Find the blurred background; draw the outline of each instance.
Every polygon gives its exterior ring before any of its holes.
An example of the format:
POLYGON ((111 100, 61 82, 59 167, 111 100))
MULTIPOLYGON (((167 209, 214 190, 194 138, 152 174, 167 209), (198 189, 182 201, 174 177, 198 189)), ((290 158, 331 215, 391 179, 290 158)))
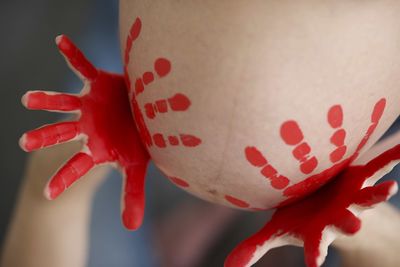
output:
MULTIPOLYGON (((1 0, 0 5, 0 29, 1 33, 0 54, 0 110, 1 127, 0 136, 1 157, 0 164, 0 241, 3 242, 22 180, 25 165, 28 155, 18 147, 18 138, 26 131, 61 118, 59 114, 25 110, 20 103, 21 96, 28 90, 47 90, 67 92, 79 92, 81 84, 67 67, 55 46, 54 39, 57 35, 64 33, 70 36, 96 66, 110 71, 121 72, 118 32, 118 0, 74 0, 66 1, 38 0, 32 1, 12 0, 1 0)), ((137 233, 126 232, 120 223, 119 212, 120 176, 114 171, 101 187, 95 198, 92 215, 88 266, 98 267, 105 266, 121 267, 136 266, 165 266, 169 267, 222 266, 225 257, 236 244, 260 228, 265 222, 269 214, 260 214, 240 212, 212 205, 199 200, 176 188, 160 175, 155 168, 151 166, 147 187, 148 194, 146 216, 144 225, 137 233), (198 226, 207 225, 207 217, 211 214, 218 214, 213 238, 204 240, 198 253, 192 259, 180 260, 173 256, 179 248, 172 249, 173 245, 185 229, 179 229, 175 219, 197 222, 198 226), (186 211, 183 215, 175 210, 186 211)), ((302 250, 298 248, 283 248, 272 252, 255 266, 303 266, 302 250), (273 258, 279 258, 279 264, 273 258)), ((338 266, 338 260, 333 250, 325 266, 338 266)), ((397 196, 394 201, 400 201, 397 196)))
POLYGON ((0 34, 1 38, 0 49, 0 69, 1 73, 0 106, 1 133, 0 144, 1 148, 0 173, 0 187, 1 191, 0 212, 0 240, 4 241, 4 236, 15 201, 24 170, 24 165, 28 155, 19 148, 18 141, 23 132, 48 122, 55 121, 60 115, 44 112, 27 112, 20 103, 20 98, 27 90, 36 89, 52 89, 56 91, 67 90, 67 81, 75 79, 65 66, 63 59, 58 53, 54 44, 54 37, 61 33, 67 33, 73 37, 82 36, 89 19, 95 11, 90 7, 93 1, 53 1, 47 0, 27 1, 1 0, 0 5, 0 34))

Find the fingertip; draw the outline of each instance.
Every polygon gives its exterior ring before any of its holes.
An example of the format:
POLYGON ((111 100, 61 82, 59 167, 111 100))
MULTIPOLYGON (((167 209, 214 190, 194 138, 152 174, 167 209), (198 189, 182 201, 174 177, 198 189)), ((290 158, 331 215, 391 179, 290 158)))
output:
POLYGON ((388 199, 392 196, 396 194, 398 191, 398 183, 396 181, 392 181, 392 183, 389 189, 388 199))
POLYGON ((135 218, 135 216, 125 211, 122 214, 122 221, 125 228, 130 231, 134 231, 138 229, 142 224, 142 220, 138 218, 135 218))
POLYGON ((43 193, 44 197, 48 200, 53 200, 52 195, 51 197, 51 192, 48 185, 46 185, 43 191, 43 193))
POLYGON ((21 98, 21 104, 26 108, 28 108, 28 105, 29 95, 32 93, 29 91, 25 93, 21 98))
POLYGON ((19 142, 19 144, 20 148, 26 152, 30 152, 29 148, 28 150, 26 143, 27 145, 27 134, 25 133, 20 137, 19 142))
POLYGON ((59 46, 65 36, 64 34, 61 34, 55 37, 55 42, 57 46, 59 46))

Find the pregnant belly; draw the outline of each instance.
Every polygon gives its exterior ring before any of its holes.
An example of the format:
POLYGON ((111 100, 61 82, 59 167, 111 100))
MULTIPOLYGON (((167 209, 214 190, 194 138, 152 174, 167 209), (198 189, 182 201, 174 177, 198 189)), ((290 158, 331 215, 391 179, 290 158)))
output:
POLYGON ((121 35, 124 54, 126 77, 130 84, 131 105, 141 137, 157 167, 174 183, 199 197, 222 204, 247 209, 266 209, 287 203, 314 191, 352 162, 378 139, 399 114, 400 91, 396 77, 400 70, 398 66, 400 50, 395 46, 395 28, 387 26, 396 19, 385 14, 385 19, 366 20, 373 15, 365 11, 351 17, 344 14, 332 14, 326 18, 323 7, 312 16, 300 9, 297 15, 290 16, 292 7, 271 5, 269 11, 262 14, 250 7, 240 10, 228 9, 229 15, 222 17, 208 11, 198 13, 198 8, 166 6, 163 1, 156 2, 151 10, 129 3, 121 11, 121 35), (289 18, 283 22, 279 16, 289 18))

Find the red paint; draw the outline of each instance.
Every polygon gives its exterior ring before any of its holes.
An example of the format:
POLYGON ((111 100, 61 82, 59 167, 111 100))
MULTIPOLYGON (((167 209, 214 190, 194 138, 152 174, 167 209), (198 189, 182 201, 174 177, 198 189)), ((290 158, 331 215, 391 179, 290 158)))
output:
POLYGON ((80 108, 81 104, 79 97, 73 95, 63 94, 50 94, 45 92, 39 91, 33 91, 28 93, 23 97, 23 101, 25 106, 30 109, 39 109, 51 111, 74 111, 80 108))
POLYGON ((282 124, 280 133, 282 138, 282 140, 284 140, 286 144, 291 145, 296 145, 300 143, 303 139, 304 137, 302 132, 296 121, 288 121, 282 124))
POLYGON ((343 111, 341 105, 333 105, 329 110, 327 115, 327 119, 329 124, 336 131, 331 135, 330 141, 336 148, 331 152, 329 157, 331 162, 334 163, 338 162, 343 159, 345 155, 347 150, 347 146, 345 144, 346 131, 342 128, 343 122, 343 111))
POLYGON ((191 103, 188 97, 183 94, 179 93, 177 94, 176 94, 172 97, 168 99, 169 104, 172 110, 175 111, 185 111, 190 107, 191 103))
POLYGON ((143 82, 141 78, 140 78, 136 80, 135 85, 135 94, 139 94, 143 92, 144 90, 144 86, 143 82))
MULTIPOLYGON (((280 183, 276 182, 271 184, 275 189, 280 190, 284 189, 283 194, 289 198, 278 205, 284 206, 316 190, 330 180, 341 171, 349 165, 352 161, 358 157, 360 151, 365 145, 374 131, 382 116, 385 108, 386 101, 383 97, 375 105, 371 114, 371 123, 362 139, 353 154, 344 160, 343 158, 348 148, 344 144, 346 133, 344 129, 340 128, 343 123, 343 115, 341 105, 336 105, 330 108, 327 115, 329 125, 337 129, 329 140, 337 147, 329 154, 331 162, 335 164, 319 173, 310 176, 298 183, 289 186, 290 180, 268 163, 264 155, 256 147, 245 147, 245 155, 248 162, 255 167, 263 167, 262 175, 272 181, 278 177, 284 177, 279 179, 280 183)), ((294 158, 300 162, 300 168, 303 173, 310 173, 318 166, 318 160, 314 157, 309 158, 309 154, 311 149, 307 143, 303 142, 304 136, 296 121, 288 121, 283 123, 280 130, 282 139, 285 143, 292 146, 296 146, 292 152, 294 158)))
POLYGON ((377 102, 374 108, 374 110, 371 116, 371 122, 377 124, 381 118, 383 114, 386 104, 386 99, 383 98, 377 102))
POLYGON ((307 157, 307 155, 311 152, 311 148, 310 147, 308 144, 303 142, 299 145, 294 148, 296 149, 293 149, 292 153, 294 157, 295 158, 300 161, 305 161, 307 157))
POLYGON ((247 159, 253 166, 258 167, 262 167, 261 172, 262 175, 266 178, 271 181, 271 186, 274 188, 278 190, 284 189, 289 183, 289 179, 288 178, 284 176, 279 174, 275 168, 271 165, 269 164, 267 160, 257 148, 253 147, 246 147, 245 150, 245 154, 247 159))
POLYGON ((174 177, 168 177, 173 183, 181 187, 187 188, 188 186, 189 188, 189 183, 184 180, 180 178, 174 177))
POLYGON ((162 134, 158 133, 153 135, 153 139, 156 146, 160 148, 164 148, 166 147, 166 143, 162 134))
POLYGON ((342 126, 343 120, 343 111, 341 106, 339 105, 334 105, 329 109, 327 117, 329 123, 332 128, 337 128, 342 126))
POLYGON ((277 175, 271 179, 271 186, 276 189, 281 190, 279 189, 283 189, 288 186, 289 182, 290 182, 288 178, 284 176, 280 175, 279 176, 277 175))
POLYGON ((99 74, 97 69, 88 61, 80 50, 76 48, 74 44, 68 40, 64 35, 56 37, 56 42, 59 49, 64 56, 77 72, 81 75, 83 79, 86 79, 91 81, 95 79, 99 74))
POLYGON ((53 124, 44 126, 40 128, 30 131, 24 134, 22 138, 22 148, 27 151, 31 151, 50 146, 65 142, 70 140, 76 137, 80 132, 79 123, 75 122, 63 122, 61 123, 53 124))
POLYGON ((177 137, 175 136, 168 136, 168 140, 171 146, 172 145, 174 146, 179 145, 179 141, 177 137))
POLYGON ((246 208, 250 206, 247 202, 244 201, 229 195, 225 195, 225 199, 228 201, 232 204, 240 208, 246 208))
POLYGON ((129 229, 138 229, 140 226, 142 221, 136 218, 142 218, 145 204, 144 185, 147 168, 147 165, 141 164, 135 164, 127 168, 124 190, 123 200, 125 204, 124 208, 122 212, 122 218, 125 226, 129 229))
POLYGON ((303 162, 300 163, 300 168, 301 172, 305 174, 309 174, 316 168, 318 164, 318 159, 317 161, 316 157, 311 157, 313 158, 308 159, 303 162))
MULTIPOLYGON (((131 98, 131 104, 135 121, 141 138, 147 147, 155 145, 159 148, 167 148, 166 140, 162 133, 151 134, 148 128, 140 106, 137 100, 140 94, 144 93, 147 85, 156 81, 153 73, 155 72, 159 78, 165 77, 171 72, 172 68, 171 62, 168 59, 160 57, 154 61, 154 71, 146 71, 139 77, 135 78, 134 93, 131 98)), ((166 113, 170 110, 175 111, 186 111, 190 108, 191 103, 188 97, 181 93, 177 93, 173 96, 165 99, 156 100, 154 103, 145 103, 144 108, 147 119, 156 119, 158 113, 166 113)), ((130 61, 130 54, 133 47, 133 43, 139 36, 143 25, 138 17, 131 27, 130 33, 127 38, 125 51, 124 62, 125 77, 129 92, 132 92, 130 78, 127 72, 130 61)), ((188 134, 179 134, 179 138, 173 135, 168 137, 168 142, 173 146, 179 145, 179 139, 184 147, 195 147, 201 144, 201 139, 196 136, 188 134)))
POLYGON ((305 174, 309 174, 316 168, 318 164, 318 160, 314 156, 310 156, 311 150, 310 146, 306 142, 302 142, 304 138, 302 131, 296 121, 290 120, 282 124, 280 131, 281 137, 284 142, 288 145, 295 146, 292 152, 294 156, 300 163, 300 171, 305 174))
POLYGON ((154 79, 154 76, 152 72, 145 72, 143 75, 143 83, 146 85, 150 84, 154 79))
POLYGON ((248 264, 253 258, 257 248, 265 245, 277 238, 281 238, 287 235, 298 238, 304 242, 305 260, 308 267, 318 267, 317 260, 320 254, 319 248, 323 232, 325 231, 327 226, 332 226, 347 234, 354 234, 360 229, 361 223, 359 219, 352 213, 348 209, 351 205, 356 204, 365 208, 370 208, 370 207, 388 199, 395 191, 396 187, 396 182, 392 181, 381 183, 380 185, 362 188, 365 181, 369 179, 374 173, 380 170, 389 164, 400 160, 400 145, 397 146, 387 151, 363 166, 355 166, 347 167, 330 182, 306 198, 285 207, 278 208, 269 222, 257 233, 237 246, 228 257, 225 262, 225 267, 241 267, 248 266, 248 264))
POLYGON ((164 58, 158 58, 155 62, 154 66, 155 70, 159 77, 163 77, 167 75, 171 70, 171 64, 169 60, 164 58))
POLYGON ((330 139, 331 143, 339 147, 340 146, 344 145, 344 143, 346 135, 346 131, 343 129, 339 129, 332 135, 330 139))
POLYGON ((21 144, 25 150, 29 151, 64 142, 76 137, 79 132, 87 137, 86 148, 87 152, 81 152, 72 157, 51 179, 46 190, 48 196, 51 200, 60 194, 74 182, 95 166, 104 163, 117 163, 125 173, 126 179, 124 191, 124 207, 122 216, 125 226, 131 229, 135 229, 142 223, 144 206, 144 179, 149 157, 141 142, 140 138, 137 132, 130 108, 126 85, 123 76, 106 72, 95 68, 66 36, 59 36, 56 41, 61 52, 72 67, 82 76, 83 80, 89 88, 89 92, 81 96, 72 96, 64 94, 52 94, 47 93, 39 94, 35 92, 27 93, 25 99, 28 108, 41 109, 80 111, 81 117, 75 122, 61 123, 43 127, 25 134, 21 140, 21 144), (64 99, 68 101, 64 104, 57 105, 64 99))
POLYGON ((201 144, 202 140, 197 137, 192 135, 184 134, 180 134, 180 139, 183 145, 187 147, 195 147, 201 144))
POLYGON ((155 118, 155 110, 152 104, 150 103, 148 103, 144 105, 146 116, 151 119, 155 118))
POLYGON ((132 48, 133 43, 138 37, 141 31, 142 23, 141 25, 141 20, 138 18, 137 18, 131 27, 130 31, 127 38, 125 51, 124 58, 125 66, 127 66, 129 62, 130 57, 129 54, 132 48))
POLYGON ((253 166, 257 167, 261 167, 267 164, 268 163, 264 156, 262 154, 257 148, 253 147, 246 147, 245 150, 245 154, 247 159, 253 166))
POLYGON ((332 163, 335 163, 341 160, 344 156, 347 150, 347 147, 345 146, 341 146, 339 147, 330 153, 330 159, 332 163))
POLYGON ((161 100, 157 100, 155 103, 155 104, 157 108, 158 112, 163 113, 167 112, 168 110, 167 101, 163 99, 161 100))
POLYGON ((167 113, 169 109, 175 111, 185 111, 190 107, 191 103, 189 99, 185 95, 178 93, 179 94, 175 94, 172 98, 156 100, 153 105, 153 103, 146 103, 144 106, 146 114, 146 116, 150 119, 154 119, 156 115, 156 113, 167 113))
POLYGON ((85 153, 78 153, 72 157, 52 178, 47 186, 46 194, 49 199, 54 199, 72 185, 76 181, 94 167, 95 163, 93 162, 93 158, 89 155, 85 153))

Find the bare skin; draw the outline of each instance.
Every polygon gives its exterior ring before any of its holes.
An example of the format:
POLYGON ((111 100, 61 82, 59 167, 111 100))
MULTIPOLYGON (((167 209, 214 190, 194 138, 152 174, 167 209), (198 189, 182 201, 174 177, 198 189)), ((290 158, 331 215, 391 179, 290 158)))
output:
POLYGON ((107 173, 108 167, 100 167, 89 174, 75 187, 67 194, 54 201, 49 201, 44 198, 43 189, 48 179, 66 159, 79 149, 79 145, 75 143, 70 143, 64 145, 35 152, 31 157, 28 163, 24 180, 16 207, 4 245, 1 261, 1 266, 42 267, 48 267, 52 266, 67 267, 71 266, 82 267, 86 265, 90 211, 93 194, 107 173))
POLYGON ((343 108, 343 128, 346 132, 345 143, 347 149, 344 158, 350 156, 355 150, 369 126, 371 114, 375 104, 381 99, 386 100, 385 109, 377 127, 361 153, 371 147, 387 129, 400 113, 400 93, 397 76, 400 71, 400 50, 396 44, 400 37, 398 30, 400 3, 392 0, 370 1, 321 1, 311 0, 289 1, 203 1, 120 1, 120 37, 122 54, 128 53, 130 60, 126 67, 134 89, 135 81, 148 71, 152 71, 154 61, 158 58, 167 58, 171 63, 171 72, 164 77, 154 79, 143 92, 135 96, 150 134, 161 133, 166 136, 186 132, 202 139, 201 145, 188 149, 179 149, 171 146, 161 149, 154 145, 149 147, 151 158, 165 174, 185 179, 191 186, 186 189, 192 193, 213 202, 233 206, 223 197, 228 194, 243 200, 255 208, 270 208, 282 201, 282 191, 274 189, 244 157, 246 147, 256 147, 273 167, 293 184, 305 179, 309 175, 299 169, 299 161, 292 156, 293 147, 284 142, 280 130, 283 123, 289 120, 296 121, 311 149, 311 155, 318 159, 318 165, 312 173, 319 173, 333 166, 328 155, 335 149, 330 140, 333 131, 326 120, 328 110, 336 104, 343 108), (145 105, 172 96, 177 93, 185 94, 191 102, 190 108, 181 112, 168 111, 151 118, 145 115, 145 105), (131 26, 138 17, 141 21, 141 30, 130 48, 126 45, 131 26), (245 183, 241 177, 246 177, 245 183))

